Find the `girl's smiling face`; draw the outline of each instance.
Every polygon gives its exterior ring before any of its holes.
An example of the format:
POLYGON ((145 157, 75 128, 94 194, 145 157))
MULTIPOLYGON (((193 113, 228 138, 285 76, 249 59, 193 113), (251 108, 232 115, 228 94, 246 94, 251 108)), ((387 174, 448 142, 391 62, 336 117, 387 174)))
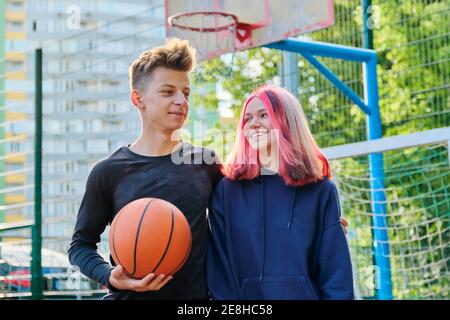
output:
POLYGON ((269 117, 268 113, 263 103, 259 98, 256 97, 248 103, 244 117, 245 124, 244 125, 244 130, 245 136, 247 140, 251 147, 257 150, 269 149, 271 146, 271 142, 270 135, 272 127, 269 117))

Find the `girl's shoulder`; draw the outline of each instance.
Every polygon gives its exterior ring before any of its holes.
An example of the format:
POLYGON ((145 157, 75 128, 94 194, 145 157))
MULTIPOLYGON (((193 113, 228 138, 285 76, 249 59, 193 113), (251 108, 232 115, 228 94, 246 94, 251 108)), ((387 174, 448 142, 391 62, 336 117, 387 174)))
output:
POLYGON ((217 185, 217 187, 224 188, 235 187, 241 185, 246 181, 240 180, 233 180, 225 176, 223 176, 219 181, 217 185))
POLYGON ((232 192, 230 193, 237 192, 243 189, 252 188, 258 183, 258 179, 246 180, 231 179, 225 176, 223 176, 217 184, 216 186, 216 190, 220 190, 227 193, 232 192))
POLYGON ((323 179, 318 181, 314 183, 316 187, 321 189, 332 190, 336 189, 336 186, 334 182, 327 177, 323 177, 323 179))
POLYGON ((307 191, 315 193, 326 194, 333 193, 337 192, 337 188, 334 182, 327 177, 324 177, 323 179, 303 186, 297 187, 304 190, 305 191, 307 191))

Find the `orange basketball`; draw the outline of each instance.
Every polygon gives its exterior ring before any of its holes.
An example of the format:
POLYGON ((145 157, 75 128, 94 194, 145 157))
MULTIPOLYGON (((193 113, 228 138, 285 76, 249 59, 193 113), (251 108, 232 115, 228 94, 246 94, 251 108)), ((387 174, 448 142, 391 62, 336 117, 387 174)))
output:
POLYGON ((122 265, 126 273, 131 277, 141 279, 150 273, 172 275, 183 266, 189 255, 192 241, 190 227, 183 213, 174 205, 164 200, 155 198, 143 198, 131 202, 123 207, 114 218, 109 233, 109 244, 112 257, 117 265, 122 265))

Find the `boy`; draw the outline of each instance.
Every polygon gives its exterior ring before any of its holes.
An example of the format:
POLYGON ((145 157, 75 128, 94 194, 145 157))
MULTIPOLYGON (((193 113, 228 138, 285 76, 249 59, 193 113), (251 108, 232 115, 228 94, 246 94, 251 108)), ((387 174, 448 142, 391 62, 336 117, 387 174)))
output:
POLYGON ((141 133, 137 140, 130 145, 121 147, 110 156, 96 163, 87 180, 86 189, 78 214, 74 232, 69 250, 69 259, 72 264, 78 266, 84 275, 106 286, 110 292, 104 299, 209 299, 205 278, 205 260, 208 231, 207 226, 206 213, 213 187, 222 177, 218 165, 213 161, 203 161, 204 158, 215 159, 214 154, 208 150, 194 147, 176 137, 178 131, 186 120, 189 108, 188 101, 190 91, 189 74, 195 66, 195 51, 186 41, 174 38, 167 41, 164 45, 145 52, 132 64, 129 70, 132 103, 138 109, 141 120, 141 133), (184 266, 173 277, 161 275, 156 278, 152 273, 140 280, 130 278, 123 271, 122 266, 111 267, 97 252, 97 244, 100 240, 100 236, 119 210, 130 201, 145 197, 161 198, 174 204, 184 213, 190 225, 192 234, 192 246, 190 255, 184 266))

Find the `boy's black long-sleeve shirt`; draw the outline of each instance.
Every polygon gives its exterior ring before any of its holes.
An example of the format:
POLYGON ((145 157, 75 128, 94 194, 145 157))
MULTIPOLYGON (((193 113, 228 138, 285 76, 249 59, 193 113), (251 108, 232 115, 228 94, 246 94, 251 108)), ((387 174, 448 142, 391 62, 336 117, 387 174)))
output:
POLYGON ((122 147, 110 156, 96 163, 89 175, 86 185, 86 189, 80 206, 72 239, 69 250, 69 259, 72 264, 78 266, 84 275, 108 287, 111 291, 104 299, 208 299, 208 294, 206 284, 205 261, 208 233, 206 212, 214 186, 222 177, 213 152, 207 149, 194 147, 182 141, 180 148, 171 154, 163 156, 151 157, 140 155, 133 152, 126 146, 122 147), (192 246, 189 258, 184 265, 165 286, 158 291, 141 292, 117 290, 111 286, 108 281, 113 268, 97 251, 97 245, 103 232, 123 206, 134 200, 145 197, 160 198, 172 203, 182 211, 190 224, 192 235, 192 246))

